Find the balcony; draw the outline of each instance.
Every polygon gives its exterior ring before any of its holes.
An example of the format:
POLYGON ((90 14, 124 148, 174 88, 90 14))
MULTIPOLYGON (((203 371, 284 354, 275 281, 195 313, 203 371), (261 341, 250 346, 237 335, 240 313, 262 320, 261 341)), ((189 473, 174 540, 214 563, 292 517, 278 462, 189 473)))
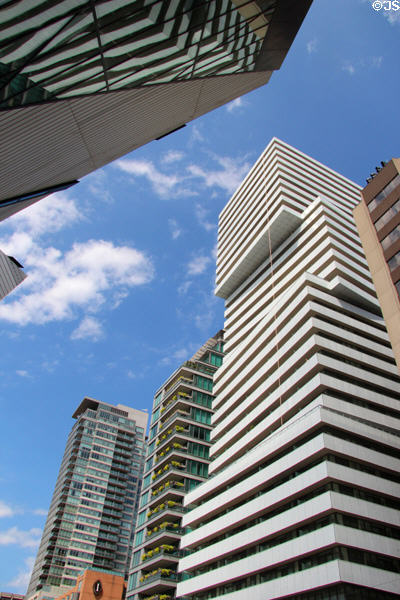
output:
POLYGON ((151 540, 159 536, 165 536, 169 537, 173 534, 182 536, 185 532, 185 529, 181 527, 176 523, 162 523, 159 527, 155 526, 153 530, 148 530, 146 536, 146 541, 151 540))
POLYGON ((164 400, 170 396, 174 393, 182 386, 191 388, 192 385, 193 387, 193 379, 188 377, 180 376, 177 381, 174 382, 170 387, 165 390, 164 400))
POLYGON ((154 481, 161 478, 164 475, 168 475, 170 470, 175 470, 179 472, 186 472, 186 464, 179 461, 174 460, 170 460, 170 462, 166 464, 161 468, 158 469, 152 476, 152 480, 154 481))
POLYGON ((162 484, 151 493, 152 497, 150 502, 157 497, 157 501, 168 492, 175 494, 179 492, 184 495, 186 492, 185 482, 169 480, 162 484))
POLYGON ((161 431, 169 424, 178 419, 190 419, 191 417, 191 411, 184 411, 180 409, 177 409, 173 414, 164 421, 161 422, 160 427, 160 431, 161 431))
POLYGON ((163 544, 157 547, 144 553, 141 558, 141 562, 142 564, 157 560, 157 562, 162 560, 167 562, 171 559, 179 559, 184 555, 183 551, 177 549, 175 546, 167 544, 163 544))
POLYGON ((172 500, 168 500, 164 503, 162 503, 154 508, 148 511, 147 514, 148 521, 155 519, 163 515, 166 511, 173 512, 177 512, 183 514, 187 513, 187 509, 181 504, 172 500))
POLYGON ((167 582, 176 583, 178 579, 177 573, 171 569, 160 568, 142 576, 139 580, 139 586, 142 587, 154 582, 161 583, 167 582))

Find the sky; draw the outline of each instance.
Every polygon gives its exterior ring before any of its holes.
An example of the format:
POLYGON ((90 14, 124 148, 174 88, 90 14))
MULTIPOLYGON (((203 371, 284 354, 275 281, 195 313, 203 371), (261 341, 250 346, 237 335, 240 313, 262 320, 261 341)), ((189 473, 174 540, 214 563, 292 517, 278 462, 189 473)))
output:
POLYGON ((3 351, 0 366, 0 591, 25 593, 74 412, 85 395, 114 404, 120 403, 150 411, 155 391, 174 369, 223 326, 223 301, 213 296, 218 214, 274 135, 362 185, 379 162, 400 155, 399 65, 400 47, 400 3, 365 0, 315 0, 280 70, 273 74, 268 84, 194 121, 172 135, 149 144, 82 179, 75 187, 47 198, 0 224, 0 248, 23 263, 28 278, 0 304, 0 343, 3 351))

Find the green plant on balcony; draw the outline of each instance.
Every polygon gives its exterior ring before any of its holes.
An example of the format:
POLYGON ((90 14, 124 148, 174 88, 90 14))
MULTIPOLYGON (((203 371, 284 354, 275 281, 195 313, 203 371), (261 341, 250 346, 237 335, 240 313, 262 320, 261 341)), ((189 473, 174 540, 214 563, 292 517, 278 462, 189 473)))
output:
POLYGON ((174 449, 184 449, 184 446, 181 444, 177 442, 174 442, 172 445, 174 449))
POLYGON ((171 463, 172 466, 176 468, 183 468, 184 466, 181 462, 172 460, 171 463))
POLYGON ((172 434, 173 430, 171 429, 167 431, 167 434, 170 435, 172 434))
POLYGON ((163 544, 160 546, 163 551, 168 552, 172 552, 176 549, 173 545, 167 544, 163 544))
POLYGON ((177 503, 177 502, 172 500, 168 500, 167 503, 168 507, 172 507, 176 505, 177 503))
POLYGON ((184 483, 177 481, 173 483, 176 485, 174 486, 180 487, 184 487, 184 483))
POLYGON ((162 575, 166 576, 170 576, 172 572, 172 569, 163 568, 159 569, 159 570, 161 574, 162 575))
POLYGON ((179 390, 178 395, 185 398, 189 398, 189 394, 188 394, 185 392, 180 391, 179 390))
POLYGON ((172 596, 171 596, 167 594, 162 594, 158 596, 158 600, 172 600, 172 596))
POLYGON ((179 425, 175 425, 175 429, 177 432, 181 432, 184 431, 184 427, 179 425))
POLYGON ((160 530, 163 529, 164 529, 169 526, 170 527, 174 528, 174 529, 178 528, 178 524, 166 521, 160 524, 160 530))

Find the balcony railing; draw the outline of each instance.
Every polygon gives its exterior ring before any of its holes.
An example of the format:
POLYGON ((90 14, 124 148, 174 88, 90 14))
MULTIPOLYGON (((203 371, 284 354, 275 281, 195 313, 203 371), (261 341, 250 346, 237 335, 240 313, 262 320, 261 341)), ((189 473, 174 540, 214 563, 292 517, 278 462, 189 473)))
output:
POLYGON ((142 586, 146 585, 156 580, 161 579, 173 582, 177 582, 178 578, 177 573, 170 573, 169 575, 161 573, 156 573, 158 574, 152 574, 147 577, 142 581, 139 578, 139 585, 142 586))
POLYGON ((159 516, 163 514, 167 511, 175 511, 184 514, 187 512, 187 509, 183 506, 181 504, 177 503, 171 505, 166 502, 164 507, 156 511, 149 511, 147 514, 147 520, 150 521, 159 516))
POLYGON ((170 551, 165 550, 161 550, 158 552, 153 552, 151 556, 147 556, 147 554, 146 554, 144 559, 142 556, 142 564, 148 562, 157 558, 167 558, 171 557, 180 558, 184 556, 184 552, 180 550, 170 551))
POLYGON ((157 536, 167 533, 172 533, 182 535, 185 533, 185 529, 178 526, 178 524, 175 528, 173 525, 168 525, 164 527, 157 527, 155 531, 148 532, 146 536, 146 541, 147 541, 157 536))

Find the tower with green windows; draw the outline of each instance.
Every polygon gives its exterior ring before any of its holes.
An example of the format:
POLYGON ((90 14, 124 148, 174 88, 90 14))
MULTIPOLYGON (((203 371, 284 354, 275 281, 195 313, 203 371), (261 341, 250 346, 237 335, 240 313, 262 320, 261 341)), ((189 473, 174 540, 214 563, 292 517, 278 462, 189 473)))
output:
POLYGON ((83 176, 144 144, 168 134, 213 109, 266 83, 274 69, 279 69, 308 10, 312 0, 171 0, 167 2, 163 0, 21 0, 0 3, 0 220, 54 191, 67 188, 83 176))
POLYGON ((144 475, 138 513, 127 595, 132 600, 147 600, 156 599, 170 600, 174 598, 177 579, 177 566, 180 555, 179 544, 182 533, 181 520, 184 512, 183 501, 185 494, 207 478, 208 472, 213 392, 213 375, 223 360, 223 330, 206 342, 192 358, 181 365, 157 391, 154 398, 144 475))

